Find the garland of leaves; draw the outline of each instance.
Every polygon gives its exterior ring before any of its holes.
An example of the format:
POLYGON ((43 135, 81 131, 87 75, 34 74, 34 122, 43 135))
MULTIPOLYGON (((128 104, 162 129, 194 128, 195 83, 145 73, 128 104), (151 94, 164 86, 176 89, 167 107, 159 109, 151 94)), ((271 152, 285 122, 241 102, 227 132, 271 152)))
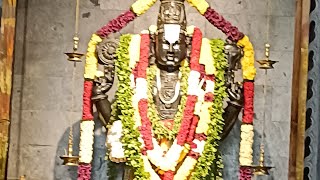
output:
POLYGON ((221 171, 223 167, 223 165, 221 157, 218 153, 218 145, 220 138, 220 134, 223 129, 224 121, 222 116, 224 111, 223 106, 223 100, 228 96, 226 92, 225 81, 225 77, 224 75, 225 69, 228 65, 224 52, 224 41, 217 39, 215 39, 210 42, 214 58, 214 65, 217 71, 216 75, 215 80, 214 102, 211 111, 210 109, 211 115, 211 120, 210 127, 208 131, 207 139, 205 147, 203 153, 200 157, 194 172, 192 173, 191 180, 205 179, 209 174, 211 177, 215 177, 215 179, 222 179, 222 175, 221 171), (216 167, 210 172, 212 166, 216 167))
POLYGON ((123 144, 125 151, 125 155, 127 159, 127 165, 132 166, 134 169, 135 180, 144 180, 149 178, 149 174, 145 172, 143 164, 143 160, 141 154, 141 144, 138 140, 140 135, 139 130, 135 128, 134 124, 135 124, 133 117, 134 117, 134 109, 132 105, 132 100, 133 92, 130 86, 130 75, 132 71, 129 65, 129 56, 128 49, 131 39, 131 35, 127 34, 120 37, 120 43, 116 53, 118 58, 115 64, 116 66, 116 71, 119 82, 118 85, 118 90, 116 94, 116 101, 118 108, 118 119, 120 119, 123 125, 123 136, 121 140, 123 144))
POLYGON ((155 135, 157 139, 161 139, 165 138, 169 140, 174 140, 177 134, 180 127, 183 115, 183 112, 186 104, 187 96, 188 78, 190 71, 188 64, 187 65, 185 60, 179 70, 182 74, 181 85, 181 94, 182 92, 180 103, 178 107, 178 110, 175 116, 173 129, 171 130, 164 126, 164 125, 161 121, 155 105, 152 93, 153 87, 153 83, 156 75, 157 69, 156 65, 152 66, 147 69, 148 94, 148 102, 149 100, 148 107, 148 118, 149 116, 152 123, 153 132, 155 135))

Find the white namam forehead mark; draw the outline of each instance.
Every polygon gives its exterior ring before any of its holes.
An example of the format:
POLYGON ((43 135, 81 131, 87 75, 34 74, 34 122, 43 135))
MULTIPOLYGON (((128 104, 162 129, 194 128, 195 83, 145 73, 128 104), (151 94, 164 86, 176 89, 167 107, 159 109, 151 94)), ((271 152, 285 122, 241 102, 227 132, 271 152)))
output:
POLYGON ((180 31, 181 29, 180 25, 176 24, 164 24, 164 36, 165 40, 166 40, 171 44, 172 44, 179 40, 180 31))

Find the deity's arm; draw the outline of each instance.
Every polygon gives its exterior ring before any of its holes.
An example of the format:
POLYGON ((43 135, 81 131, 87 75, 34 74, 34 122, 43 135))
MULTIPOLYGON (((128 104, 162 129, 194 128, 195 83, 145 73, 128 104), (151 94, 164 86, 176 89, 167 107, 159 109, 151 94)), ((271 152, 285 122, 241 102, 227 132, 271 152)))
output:
POLYGON ((223 115, 223 116, 225 123, 223 131, 221 135, 221 140, 225 139, 232 129, 234 125, 238 118, 238 116, 243 107, 243 90, 241 84, 237 83, 235 83, 234 78, 235 77, 234 72, 241 68, 240 63, 240 61, 243 55, 243 50, 239 47, 235 43, 231 41, 227 41, 227 43, 225 46, 225 51, 228 61, 229 66, 226 70, 225 76, 226 82, 225 82, 229 99, 227 102, 227 106, 223 115))
POLYGON ((100 76, 96 77, 94 81, 94 84, 92 92, 92 100, 94 103, 98 111, 102 117, 100 118, 105 126, 107 125, 110 119, 111 113, 111 104, 108 99, 108 97, 106 93, 110 90, 113 84, 114 80, 115 72, 115 68, 116 50, 118 46, 119 42, 117 39, 106 38, 98 45, 97 50, 97 54, 99 61, 98 60, 99 65, 98 66, 102 67, 103 71, 100 76))

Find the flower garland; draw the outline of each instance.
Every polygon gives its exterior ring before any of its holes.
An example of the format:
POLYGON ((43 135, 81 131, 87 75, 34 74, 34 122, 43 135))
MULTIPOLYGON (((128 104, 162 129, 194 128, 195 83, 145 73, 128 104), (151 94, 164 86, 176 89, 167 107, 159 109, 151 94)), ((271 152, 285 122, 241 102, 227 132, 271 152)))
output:
POLYGON ((129 22, 133 21, 136 17, 136 14, 130 10, 127 11, 116 18, 112 20, 107 24, 97 31, 97 34, 102 38, 104 38, 108 36, 109 34, 114 33, 119 31, 126 26, 129 22))
POLYGON ((217 12, 213 9, 202 4, 206 4, 205 0, 188 0, 189 3, 191 1, 191 5, 194 5, 203 16, 212 24, 220 30, 227 35, 228 39, 238 43, 236 44, 244 49, 244 56, 241 61, 244 82, 243 86, 244 90, 244 99, 243 122, 241 136, 240 151, 240 155, 239 159, 241 167, 240 172, 241 174, 239 178, 244 177, 250 177, 244 174, 249 172, 243 167, 252 165, 252 154, 253 132, 253 116, 254 112, 253 109, 254 87, 254 82, 253 82, 256 72, 254 65, 254 54, 253 47, 248 37, 239 31, 237 27, 231 25, 231 23, 227 21, 217 12), (203 13, 205 7, 207 7, 205 12, 203 13), (203 8, 200 8, 200 5, 203 6, 203 8))
POLYGON ((188 3, 192 6, 196 8, 200 13, 201 14, 203 15, 207 10, 209 8, 209 4, 205 1, 207 0, 187 0, 188 3))
POLYGON ((130 57, 128 52, 129 46, 131 39, 131 35, 122 35, 120 39, 120 43, 117 51, 117 55, 118 59, 116 62, 116 72, 119 80, 118 89, 116 95, 118 110, 119 113, 117 118, 121 120, 123 128, 123 135, 121 140, 125 150, 125 155, 127 159, 127 164, 133 167, 135 171, 134 170, 135 179, 148 179, 150 174, 145 172, 143 164, 143 159, 140 152, 141 144, 138 139, 139 139, 140 135, 139 131, 135 128, 134 114, 134 110, 132 106, 131 100, 133 95, 132 89, 130 85, 130 75, 132 70, 129 66, 130 57))
POLYGON ((241 137, 239 157, 240 167, 240 173, 239 180, 251 180, 251 170, 247 167, 252 165, 253 160, 253 152, 252 148, 254 139, 253 122, 254 108, 253 110, 254 104, 253 106, 254 100, 254 79, 256 72, 254 65, 254 52, 253 47, 248 37, 244 36, 241 40, 238 41, 238 46, 242 47, 244 51, 244 55, 241 61, 244 81, 243 85, 244 95, 244 101, 243 118, 241 128, 241 137))
MULTIPOLYGON (((144 46, 150 47, 147 43, 143 43, 147 37, 147 36, 142 35, 140 53, 140 60, 134 73, 136 83, 134 92, 137 93, 133 96, 138 99, 132 102, 138 102, 136 107, 139 111, 140 118, 137 118, 137 123, 140 119, 141 126, 139 128, 142 140, 142 158, 144 159, 148 158, 153 164, 161 169, 159 172, 162 179, 177 179, 183 177, 185 180, 189 175, 194 167, 198 159, 204 150, 205 142, 207 138, 205 134, 209 130, 205 129, 201 131, 205 133, 201 134, 193 133, 196 129, 199 119, 195 116, 193 114, 196 108, 196 103, 199 99, 203 99, 204 102, 200 109, 208 109, 199 112, 199 117, 211 117, 203 114, 210 114, 208 103, 213 104, 213 96, 214 84, 211 83, 214 78, 208 76, 205 80, 207 83, 206 90, 200 96, 199 91, 203 83, 199 82, 201 73, 194 71, 203 69, 196 58, 190 60, 190 65, 191 69, 188 84, 189 84, 188 89, 187 104, 191 104, 184 110, 183 118, 177 138, 173 143, 173 144, 164 157, 162 157, 163 152, 157 142, 152 136, 151 128, 151 124, 147 114, 148 100, 145 94, 148 89, 146 85, 147 66, 144 59, 146 52, 144 46), (188 160, 183 162, 181 166, 182 167, 175 175, 175 166, 183 159, 185 153, 188 160), (186 141, 191 144, 191 148, 185 145, 186 141), (200 86, 193 87, 196 82, 200 86), (191 160, 192 157, 195 161, 191 160)), ((156 179, 158 179, 157 175, 149 165, 145 164, 150 162, 144 161, 146 172, 156 179)), ((195 28, 193 41, 201 42, 201 34, 199 30, 195 28)), ((200 56, 200 48, 194 47, 191 54, 198 57, 200 56)), ((200 42, 197 46, 201 46, 200 42)), ((221 51, 223 53, 223 45, 221 51)), ((219 128, 221 131, 222 127, 219 128)))
POLYGON ((95 53, 97 44, 103 40, 95 34, 93 34, 90 41, 89 40, 88 47, 86 57, 86 61, 84 77, 85 79, 84 84, 83 101, 82 120, 80 124, 80 150, 79 154, 80 158, 80 165, 78 169, 78 180, 89 180, 91 173, 91 165, 93 150, 93 135, 94 125, 92 109, 92 102, 91 100, 93 84, 93 80, 96 75, 97 71, 97 65, 98 61, 95 53))
MULTIPOLYGON (((222 128, 218 126, 211 132, 211 128, 205 124, 204 115, 210 113, 212 118, 212 113, 215 109, 210 109, 216 105, 210 106, 210 101, 216 102, 217 96, 216 91, 218 84, 216 84, 214 98, 212 93, 208 92, 204 95, 197 94, 198 88, 188 88, 186 103, 182 119, 179 132, 177 138, 173 147, 179 147, 189 142, 190 146, 184 146, 171 151, 171 156, 175 154, 181 154, 181 158, 175 158, 171 163, 172 166, 185 156, 185 152, 189 152, 184 162, 181 166, 183 168, 175 174, 168 166, 162 176, 163 179, 171 179, 175 176, 180 177, 179 175, 184 168, 187 172, 182 174, 188 174, 195 165, 197 169, 192 173, 192 177, 204 175, 209 166, 202 167, 200 174, 197 170, 198 165, 213 162, 215 167, 221 167, 221 161, 214 159, 220 157, 216 155, 209 157, 205 155, 207 160, 213 157, 214 161, 207 161, 201 162, 200 153, 210 154, 208 150, 216 151, 216 149, 208 148, 208 144, 213 143, 212 147, 217 146, 217 142, 209 134, 216 136, 222 128), (197 160, 200 156, 199 162, 192 161, 190 158, 197 160), (203 110, 196 110, 203 106, 203 110), (198 115, 191 115, 191 111, 198 115), (206 99, 201 102, 200 98, 206 99), (183 164, 188 161, 190 164, 183 164)), ((111 33, 117 32, 124 27, 138 15, 145 13, 155 2, 155 0, 139 0, 131 6, 131 10, 124 13, 114 19, 97 31, 97 35, 94 34, 89 44, 86 63, 83 103, 83 131, 88 133, 81 133, 81 138, 83 142, 80 146, 80 150, 83 155, 82 161, 79 167, 79 179, 90 179, 90 175, 91 165, 86 163, 92 160, 88 155, 92 153, 93 123, 84 123, 92 121, 93 117, 92 111, 91 92, 93 85, 92 80, 97 75, 97 60, 95 56, 95 46, 111 33)), ((122 142, 123 142, 128 163, 136 169, 135 174, 137 178, 146 178, 150 176, 155 178, 154 172, 147 168, 145 160, 145 155, 139 156, 140 147, 147 148, 141 153, 148 154, 146 150, 159 148, 154 146, 157 142, 153 139, 147 138, 152 132, 151 124, 146 113, 148 106, 148 91, 143 97, 145 100, 138 103, 139 111, 132 111, 128 104, 120 103, 116 103, 112 106, 118 109, 112 112, 122 121, 124 128, 122 142), (139 127, 140 133, 132 127, 139 127), (128 128, 133 131, 125 131, 128 128), (146 167, 146 172, 143 170, 146 167)), ((196 7, 201 14, 206 17, 208 21, 224 32, 232 41, 238 41, 238 45, 244 48, 244 56, 242 60, 243 76, 245 80, 244 87, 244 111, 241 146, 240 147, 240 152, 245 152, 245 149, 252 148, 253 130, 252 124, 253 120, 253 99, 254 95, 253 82, 255 74, 254 63, 254 54, 252 46, 248 38, 240 32, 214 10, 209 7, 208 3, 204 0, 187 0, 191 5, 196 7)), ((207 82, 218 79, 208 76, 203 76, 204 66, 206 74, 211 75, 213 74, 217 76, 218 72, 207 63, 200 62, 194 63, 192 58, 201 60, 201 53, 206 51, 199 48, 192 51, 199 55, 192 56, 190 60, 191 69, 189 82, 198 82, 200 87, 199 77, 205 77, 206 85, 211 84, 207 82)), ((124 100, 133 99, 128 97, 133 97, 133 92, 120 85, 118 89, 120 89, 118 96, 124 100)), ((141 78, 137 83, 142 82, 147 88, 147 83, 142 77, 146 78, 147 71, 141 71, 141 68, 135 76, 141 78)), ((133 64, 126 66, 123 64, 117 68, 123 70, 127 73, 119 75, 125 77, 132 75, 127 70, 132 69, 133 64)), ((241 166, 243 162, 250 163, 251 151, 247 150, 245 155, 240 153, 240 159, 247 158, 247 160, 240 160, 241 166)), ((121 55, 120 50, 127 51, 126 48, 119 48, 119 57, 125 59, 129 57, 121 55)), ((192 48, 198 48, 199 41, 192 41, 192 48)), ((146 66, 146 61, 138 61, 146 66)), ((123 81, 130 84, 124 77, 123 81)), ((217 124, 222 124, 221 121, 216 121, 217 124)), ((213 113, 216 115, 224 111, 213 113)), ((179 127, 179 123, 177 123, 175 128, 179 127)), ((208 121, 209 125, 213 124, 208 121)), ((140 91, 136 91, 141 95, 140 91)))
POLYGON ((132 4, 131 8, 133 12, 139 16, 143 14, 148 10, 149 10, 150 6, 151 8, 157 0, 138 0, 133 4, 132 4))
POLYGON ((81 180, 90 180, 91 176, 91 168, 92 170, 91 164, 80 164, 78 170, 78 178, 76 179, 81 180))
POLYGON ((212 8, 208 8, 204 15, 205 18, 212 24, 217 28, 227 35, 227 37, 233 41, 237 42, 239 40, 244 36, 243 33, 240 32, 237 27, 231 25, 231 23, 227 21, 217 12, 213 9, 212 8))
POLYGON ((206 143, 204 147, 203 155, 199 159, 197 165, 191 177, 192 180, 205 179, 209 174, 210 168, 213 164, 211 163, 216 162, 217 172, 212 176, 217 178, 223 175, 218 170, 223 168, 221 157, 214 156, 216 152, 217 154, 218 142, 220 139, 220 133, 222 132, 224 123, 222 115, 224 111, 223 108, 223 101, 227 96, 226 92, 226 88, 224 85, 225 82, 224 71, 228 64, 226 58, 224 54, 224 42, 220 40, 210 40, 212 54, 214 55, 214 65, 216 69, 215 83, 214 92, 214 99, 211 108, 210 116, 211 122, 209 125, 207 139, 206 143))

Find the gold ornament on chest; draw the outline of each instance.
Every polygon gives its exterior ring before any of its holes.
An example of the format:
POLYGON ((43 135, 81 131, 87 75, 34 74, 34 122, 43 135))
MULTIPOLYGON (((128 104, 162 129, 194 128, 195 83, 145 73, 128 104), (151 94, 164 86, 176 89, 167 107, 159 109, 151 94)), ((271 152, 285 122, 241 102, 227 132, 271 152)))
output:
POLYGON ((178 106, 180 102, 181 97, 180 92, 180 83, 181 73, 177 71, 178 72, 172 72, 162 71, 158 69, 157 72, 154 84, 155 84, 154 88, 153 97, 157 106, 157 109, 161 120, 172 119, 173 119, 178 109, 178 106))

